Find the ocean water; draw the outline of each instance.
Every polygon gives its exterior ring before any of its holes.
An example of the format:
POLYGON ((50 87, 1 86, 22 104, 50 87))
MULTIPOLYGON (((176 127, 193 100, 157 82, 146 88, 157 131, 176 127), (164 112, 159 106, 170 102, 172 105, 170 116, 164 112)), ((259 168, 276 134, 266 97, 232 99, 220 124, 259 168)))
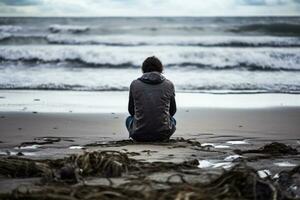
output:
POLYGON ((160 58, 165 67, 164 75, 174 82, 177 92, 220 93, 224 94, 233 93, 300 93, 300 17, 185 17, 137 18, 116 17, 90 18, 8 18, 1 17, 0 22, 0 89, 46 90, 113 91, 127 91, 132 80, 141 76, 140 66, 146 57, 154 55, 160 58))

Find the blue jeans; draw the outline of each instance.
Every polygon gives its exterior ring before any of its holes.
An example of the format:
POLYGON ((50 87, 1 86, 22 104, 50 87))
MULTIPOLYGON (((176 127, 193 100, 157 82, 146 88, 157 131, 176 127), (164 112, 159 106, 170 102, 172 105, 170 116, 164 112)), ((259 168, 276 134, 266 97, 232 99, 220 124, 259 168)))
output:
MULTIPOLYGON (((129 133, 129 137, 131 137, 132 128, 133 122, 134 117, 133 116, 129 116, 126 118, 125 125, 126 123, 126 127, 129 133)), ((174 126, 174 130, 172 130, 171 134, 170 132, 170 137, 175 131, 175 127, 177 123, 174 117, 169 118, 171 119, 171 123, 173 128, 174 126)))
POLYGON ((133 121, 134 117, 133 116, 129 116, 126 118, 126 122, 125 122, 127 130, 130 132, 130 131, 132 128, 133 121))

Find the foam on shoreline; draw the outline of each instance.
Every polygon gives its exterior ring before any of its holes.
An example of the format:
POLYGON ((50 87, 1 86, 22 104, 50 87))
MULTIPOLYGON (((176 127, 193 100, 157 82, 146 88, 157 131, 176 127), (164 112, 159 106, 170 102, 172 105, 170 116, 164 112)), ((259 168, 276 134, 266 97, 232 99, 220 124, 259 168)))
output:
MULTIPOLYGON (((82 113, 107 113, 116 112, 123 113, 127 112, 128 95, 128 91, 118 92, 94 92, 72 91, 19 90, 1 90, 0 108, 0 111, 5 112, 56 112, 67 113, 71 112, 82 113)), ((188 93, 177 93, 176 96, 178 107, 185 109, 187 113, 190 108, 241 108, 245 109, 252 108, 283 107, 300 107, 300 95, 284 94, 228 94, 224 95, 218 94, 188 93)))

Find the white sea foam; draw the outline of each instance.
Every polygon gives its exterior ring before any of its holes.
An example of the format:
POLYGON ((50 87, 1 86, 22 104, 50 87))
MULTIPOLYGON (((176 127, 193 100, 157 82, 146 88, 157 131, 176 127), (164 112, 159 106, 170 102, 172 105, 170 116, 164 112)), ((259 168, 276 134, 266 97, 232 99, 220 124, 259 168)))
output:
POLYGON ((224 162, 216 160, 199 160, 199 163, 198 168, 220 168, 227 169, 232 167, 235 165, 231 162, 224 162))
MULTIPOLYGON (((18 155, 19 152, 7 150, 8 151, 0 151, 0 155, 14 156, 18 155)), ((20 152, 22 156, 35 156, 38 154, 35 152, 20 152)))
POLYGON ((23 150, 28 149, 37 149, 41 147, 41 145, 33 144, 35 145, 31 145, 23 146, 15 147, 15 149, 25 149, 23 150))
POLYGON ((250 143, 244 140, 241 141, 227 141, 226 143, 234 145, 239 145, 248 144, 250 143))
POLYGON ((165 67, 165 73, 169 79, 174 80, 177 91, 191 92, 232 93, 300 93, 300 53, 299 18, 265 18, 258 21, 254 18, 229 18, 225 20, 214 18, 182 18, 70 18, 66 19, 62 18, 0 18, 0 72, 0 89, 18 89, 79 90, 100 91, 128 90, 131 80, 140 76, 138 69, 146 57, 155 55, 161 59, 165 67), (284 29, 277 28, 284 25, 284 29), (111 70, 107 68, 115 68, 111 70))
POLYGON ((213 166, 213 163, 209 162, 211 161, 203 160, 199 160, 199 164, 198 167, 201 168, 208 168, 213 166))
MULTIPOLYGON (((133 68, 127 68, 131 66, 139 66, 146 56, 155 54, 156 50, 151 47, 140 49, 135 47, 125 48, 106 47, 100 48, 94 46, 90 46, 79 48, 60 46, 50 46, 46 48, 42 46, 20 46, 16 47, 0 47, 0 58, 8 60, 13 60, 18 62, 18 64, 5 64, 4 68, 0 66, 0 82, 1 88, 54 89, 85 90, 127 90, 131 81, 139 76, 139 71, 133 68), (40 62, 59 62, 57 63, 44 63, 30 64, 30 66, 36 65, 40 69, 24 66, 19 62, 24 60, 37 60, 40 62), (116 66, 111 68, 99 68, 99 64, 107 67, 116 66), (75 63, 65 63, 70 60, 75 63), (80 68, 75 68, 78 64, 80 64, 80 68), (121 79, 119 74, 124 74, 121 79)), ((268 49, 252 51, 237 49, 232 49, 228 52, 224 54, 227 50, 220 48, 210 48, 209 50, 201 48, 186 47, 178 48, 175 51, 165 47, 159 53, 166 66, 165 73, 169 79, 176 80, 175 85, 179 91, 195 91, 252 92, 300 92, 300 74, 286 71, 284 72, 280 71, 276 72, 270 71, 260 72, 244 70, 235 72, 230 70, 222 71, 216 69, 213 73, 209 70, 201 70, 196 66, 179 66, 169 70, 168 65, 180 65, 187 62, 200 62, 209 69, 220 68, 226 68, 227 65, 234 66, 237 70, 241 67, 239 62, 254 62, 253 64, 261 62, 267 57, 263 54, 271 55, 273 50, 268 49), (288 78, 293 75, 293 79, 288 78), (238 61, 241 59, 246 61, 238 61)), ((291 67, 291 69, 300 69, 300 63, 292 64, 300 59, 300 50, 296 49, 288 50, 297 59, 293 60, 289 60, 285 57, 281 58, 282 50, 275 50, 273 55, 279 55, 270 59, 270 66, 276 67, 291 67), (299 55, 295 55, 298 51, 299 55)))
POLYGON ((0 40, 1 40, 11 37, 11 34, 9 33, 4 32, 0 32, 0 40))
POLYGON ((23 60, 37 60, 45 62, 62 61, 73 61, 85 64, 103 65, 108 67, 112 65, 116 65, 120 67, 140 66, 144 58, 150 55, 155 55, 162 59, 165 66, 169 65, 182 67, 191 66, 201 68, 206 67, 210 69, 220 69, 225 68, 242 69, 245 67, 254 70, 300 70, 300 48, 282 48, 278 49, 266 48, 260 48, 254 51, 247 48, 242 49, 238 48, 225 48, 215 47, 211 48, 197 47, 186 47, 184 46, 176 48, 165 46, 158 47, 156 46, 147 46, 142 48, 138 47, 119 47, 103 46, 100 48, 96 46, 86 46, 79 48, 75 48, 71 46, 57 46, 53 45, 46 48, 43 46, 9 46, 0 48, 0 57, 3 60, 12 60, 16 61, 23 60))
POLYGON ((230 162, 218 162, 220 163, 215 163, 213 166, 213 168, 221 168, 226 169, 230 168, 234 166, 234 164, 230 162))
POLYGON ((22 27, 21 26, 7 25, 0 25, 0 33, 3 32, 9 33, 13 33, 18 32, 22 30, 22 27))
POLYGON ((230 148, 230 146, 224 145, 218 145, 214 146, 215 148, 220 149, 225 149, 230 148))
POLYGON ((283 161, 285 162, 277 162, 273 164, 280 167, 294 167, 298 165, 293 163, 292 163, 288 161, 283 161))
POLYGON ((277 172, 273 177, 273 179, 278 179, 279 178, 279 174, 277 172))
POLYGON ((261 92, 272 93, 300 93, 300 52, 300 48, 259 48, 254 51, 250 48, 193 47, 187 46, 176 47, 164 46, 124 47, 86 45, 79 48, 63 45, 30 45, 20 45, 16 46, 0 46, 0 88, 5 89, 13 88, 26 89, 52 89, 75 90, 128 90, 131 81, 139 76, 139 68, 144 59, 150 55, 156 55, 163 61, 167 78, 174 81, 177 90, 182 91, 222 93, 257 93, 261 92))
POLYGON ((190 37, 182 36, 147 36, 125 35, 113 35, 91 36, 76 36, 76 37, 65 34, 58 35, 54 34, 47 36, 47 40, 52 43, 65 44, 72 44, 76 45, 85 44, 95 44, 110 45, 123 46, 130 45, 128 46, 143 45, 175 45, 179 46, 184 45, 191 46, 195 45, 196 46, 241 46, 241 47, 246 46, 256 47, 263 46, 275 46, 281 47, 300 46, 300 39, 297 37, 292 37, 256 36, 188 36, 190 37))
POLYGON ((8 151, 2 151, 1 149, 0 154, 1 155, 10 155, 10 151, 6 150, 8 151))
POLYGON ((25 156, 36 156, 39 155, 35 152, 20 152, 25 156))
POLYGON ((204 147, 215 147, 215 144, 211 143, 202 143, 201 146, 204 147))
POLYGON ((262 170, 257 171, 258 176, 261 178, 265 178, 271 176, 271 174, 270 170, 266 169, 262 170))
POLYGON ((231 156, 226 156, 228 157, 224 158, 224 161, 231 162, 237 159, 242 158, 243 158, 243 156, 237 155, 229 155, 231 156))
POLYGON ((204 147, 211 147, 219 149, 223 149, 230 148, 230 146, 224 145, 218 145, 211 143, 202 143, 201 146, 204 147))
POLYGON ((69 149, 84 149, 84 147, 80 146, 70 146, 69 149))
POLYGON ((75 33, 80 32, 85 32, 89 30, 89 27, 85 26, 73 25, 55 24, 54 24, 50 26, 49 25, 49 30, 52 32, 71 32, 75 33))
MULTIPOLYGON (((83 32, 88 31, 89 27, 75 26, 62 26, 59 25, 49 28, 54 33, 50 34, 41 32, 34 32, 22 31, 18 29, 14 31, 9 29, 0 30, 0 33, 10 33, 7 37, 14 38, 18 37, 20 38, 27 39, 27 44, 40 44, 40 40, 36 40, 38 35, 46 41, 51 44, 74 45, 98 45, 122 47, 131 46, 141 46, 141 48, 145 46, 182 46, 215 47, 280 47, 278 48, 287 47, 300 47, 300 39, 297 37, 286 37, 264 36, 192 36, 168 35, 170 36, 162 35, 151 36, 143 35, 101 35, 79 34, 75 35, 69 33, 83 32)), ((26 43, 26 40, 21 41, 26 43)))
MULTIPOLYGON (((7 64, 2 68, 0 63, 0 87, 3 88, 45 89, 76 90, 101 91, 108 91, 112 90, 127 91, 131 81, 141 76, 140 70, 132 68, 122 68, 118 69, 112 68, 103 68, 99 69, 95 68, 75 68, 63 67, 63 64, 58 66, 50 64, 40 64, 36 67, 19 66, 14 64, 9 65, 7 64)), ((177 91, 207 92, 220 93, 264 92, 284 92, 291 93, 300 91, 300 73, 288 72, 268 72, 260 73, 249 71, 240 71, 236 72, 228 71, 204 71, 193 68, 174 68, 172 69, 166 68, 165 74, 168 79, 173 80, 177 91), (289 78, 293 75, 293 79, 289 78)))

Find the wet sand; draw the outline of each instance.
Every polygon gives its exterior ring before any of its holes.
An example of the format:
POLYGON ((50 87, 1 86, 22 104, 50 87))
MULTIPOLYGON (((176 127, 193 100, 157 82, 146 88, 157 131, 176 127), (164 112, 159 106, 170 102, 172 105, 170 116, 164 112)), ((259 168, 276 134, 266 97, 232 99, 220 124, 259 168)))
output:
MULTIPOLYGON (((172 138, 180 138, 191 139, 209 147, 216 152, 204 152, 191 146, 182 143, 167 145, 139 144, 131 145, 133 144, 112 145, 106 146, 98 145, 84 146, 91 144, 105 144, 113 141, 128 140, 128 134, 124 124, 127 114, 122 113, 39 113, 1 112, 0 116, 4 116, 4 118, 0 118, 0 142, 0 154, 5 155, 9 152, 14 155, 21 151, 25 157, 36 159, 46 159, 62 158, 68 155, 76 153, 82 153, 84 149, 89 151, 98 150, 113 150, 138 153, 134 158, 149 162, 159 161, 166 162, 181 162, 192 159, 205 160, 214 160, 220 162, 230 155, 235 155, 233 149, 256 149, 272 142, 281 142, 296 148, 300 148, 300 133, 299 129, 300 109, 295 107, 283 108, 275 108, 237 109, 223 108, 180 108, 176 114, 176 118, 178 122, 177 129, 172 138), (39 145, 38 143, 48 138, 59 138, 59 142, 39 145), (32 144, 29 142, 37 142, 38 145, 32 144)), ((259 169, 274 169, 276 173, 282 168, 274 165, 275 162, 283 162, 288 161, 285 159, 276 160, 272 159, 269 161, 266 160, 252 163, 255 167, 259 162, 259 169)), ((298 156, 288 159, 289 162, 298 165, 300 164, 300 160, 298 156)))
MULTIPOLYGON (((300 128, 299 124, 300 116, 300 107, 276 107, 274 108, 233 109, 225 108, 180 108, 175 116, 178 122, 176 131, 173 137, 197 138, 204 142, 210 142, 214 140, 232 136, 232 138, 254 138, 258 140, 262 140, 266 139, 273 140, 300 140, 300 128)), ((75 138, 79 143, 101 139, 105 140, 128 139, 128 134, 124 124, 127 113, 40 113, 22 112, 0 112, 0 142, 0 147, 8 145, 15 145, 25 141, 31 140, 37 137, 43 137, 47 136, 56 137, 66 137, 75 138)))

